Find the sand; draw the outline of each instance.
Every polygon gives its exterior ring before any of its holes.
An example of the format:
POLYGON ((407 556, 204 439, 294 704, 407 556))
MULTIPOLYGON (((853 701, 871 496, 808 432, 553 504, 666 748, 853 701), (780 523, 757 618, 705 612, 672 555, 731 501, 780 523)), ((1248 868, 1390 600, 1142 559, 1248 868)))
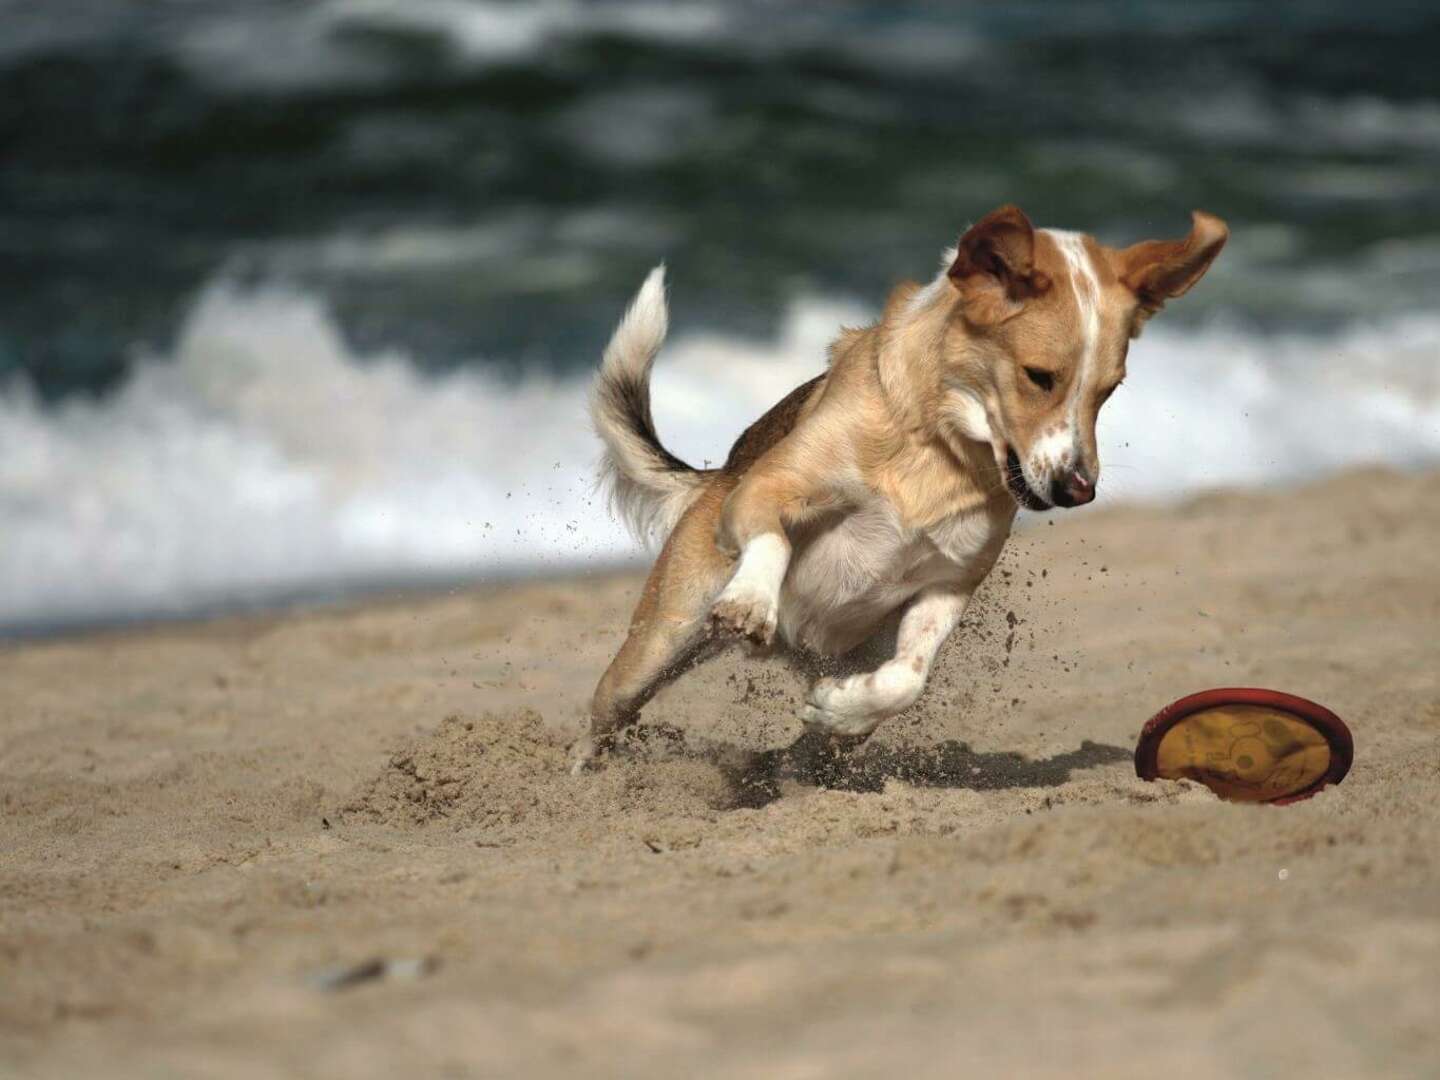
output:
POLYGON ((880 1076, 913 1075, 1155 1076, 1433 1076, 1440 1072, 1440 542, 1440 475, 1363 472, 1295 491, 1210 495, 1170 508, 1110 508, 1042 521, 1018 537, 945 654, 927 699, 848 763, 779 753, 798 733, 799 678, 777 665, 731 655, 689 676, 650 705, 644 737, 595 775, 570 778, 563 756, 639 588, 634 574, 538 582, 328 609, 5 644, 0 657, 0 1076, 880 1076), (1344 784, 1286 809, 1225 804, 1194 784, 1137 781, 1130 758, 1142 721, 1168 700, 1210 685, 1277 686, 1330 704, 1355 731, 1357 762, 1344 784))

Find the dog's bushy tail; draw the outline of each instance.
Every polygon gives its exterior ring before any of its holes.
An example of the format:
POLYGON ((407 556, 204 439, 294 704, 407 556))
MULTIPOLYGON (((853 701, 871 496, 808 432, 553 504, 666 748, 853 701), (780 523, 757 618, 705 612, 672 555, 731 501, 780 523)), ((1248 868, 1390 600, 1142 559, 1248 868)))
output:
POLYGON ((608 489, 612 509, 641 541, 669 531, 699 493, 708 474, 687 464, 668 451, 660 442, 652 418, 649 384, 653 363, 668 331, 668 313, 665 295, 665 269, 662 264, 651 271, 615 331, 604 352, 601 369, 593 387, 590 408, 593 424, 606 449, 599 472, 602 486, 608 489))

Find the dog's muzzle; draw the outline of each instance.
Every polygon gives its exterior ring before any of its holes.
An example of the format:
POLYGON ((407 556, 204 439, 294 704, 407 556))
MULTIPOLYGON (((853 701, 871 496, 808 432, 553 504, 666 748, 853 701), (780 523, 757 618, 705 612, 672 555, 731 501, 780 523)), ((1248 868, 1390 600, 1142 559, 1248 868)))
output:
POLYGON ((1005 477, 1008 489, 1017 502, 1024 508, 1034 511, 1044 511, 1051 508, 1052 504, 1039 496, 1032 490, 1025 478, 1019 457, 1013 447, 1007 447, 1007 458, 1005 472, 1005 477))

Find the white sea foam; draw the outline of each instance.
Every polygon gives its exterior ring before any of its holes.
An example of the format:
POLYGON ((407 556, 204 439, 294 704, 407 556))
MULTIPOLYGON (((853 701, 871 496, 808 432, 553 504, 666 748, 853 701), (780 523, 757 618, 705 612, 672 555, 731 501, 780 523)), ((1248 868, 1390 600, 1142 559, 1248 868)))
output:
MULTIPOLYGON (((44 407, 18 382, 0 393, 0 627, 158 612, 179 612, 321 586, 549 570, 611 562, 635 551, 591 487, 598 446, 584 419, 585 380, 506 382, 473 369, 442 378, 422 376, 401 354, 354 356, 320 302, 293 292, 216 286, 199 297, 171 356, 144 359, 122 387, 101 400, 44 407)), ((1286 483, 1359 462, 1422 463, 1440 459, 1440 317, 1416 315, 1320 338, 1258 335, 1234 325, 1181 333, 1158 320, 1132 352, 1129 380, 1102 417, 1103 497, 1164 498, 1211 485, 1286 483)), ((768 405, 823 366, 824 347, 840 325, 864 322, 867 312, 835 301, 808 299, 795 302, 780 334, 770 343, 688 334, 681 325, 655 369, 654 408, 663 439, 696 465, 723 458, 733 437, 768 405)))
POLYGON ((328 0, 320 4, 219 10, 188 25, 178 41, 178 58, 195 76, 218 87, 238 91, 261 89, 269 91, 383 82, 393 73, 394 58, 370 46, 375 35, 399 35, 437 45, 444 63, 473 68, 533 61, 556 43, 601 34, 663 42, 711 41, 725 29, 729 17, 721 6, 706 2, 666 3, 626 0, 580 3, 575 0, 530 0, 524 4, 487 0, 328 0))

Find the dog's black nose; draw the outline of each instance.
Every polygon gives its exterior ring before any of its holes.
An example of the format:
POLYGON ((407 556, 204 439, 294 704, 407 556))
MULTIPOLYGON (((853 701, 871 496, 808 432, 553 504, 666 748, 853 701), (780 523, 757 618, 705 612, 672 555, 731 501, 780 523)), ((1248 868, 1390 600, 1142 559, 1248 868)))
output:
POLYGON ((1051 500, 1054 505, 1067 508, 1083 505, 1093 501, 1096 493, 1094 483, 1083 471, 1076 469, 1056 477, 1052 482, 1050 494, 1051 500))

